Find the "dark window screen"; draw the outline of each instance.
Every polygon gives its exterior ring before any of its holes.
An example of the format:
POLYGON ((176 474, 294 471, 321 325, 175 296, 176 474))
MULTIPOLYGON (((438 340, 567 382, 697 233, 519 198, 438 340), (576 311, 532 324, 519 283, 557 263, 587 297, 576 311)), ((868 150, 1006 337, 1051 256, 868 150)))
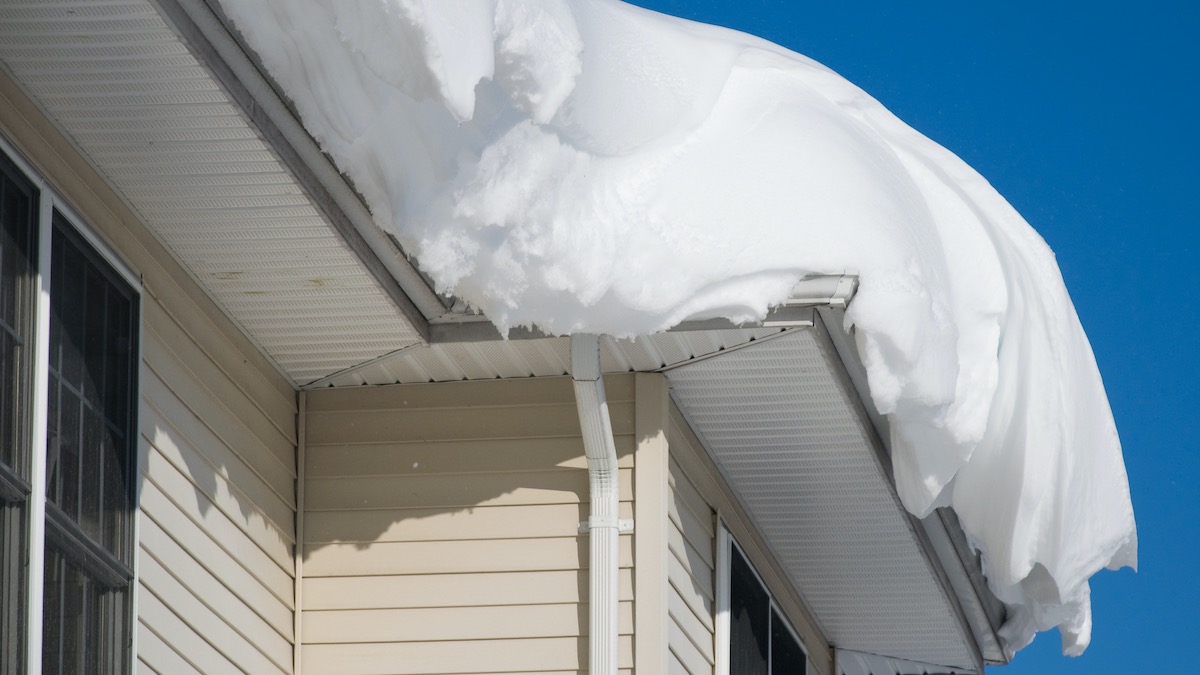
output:
POLYGON ((7 158, 0 155, 0 675, 24 672, 26 597, 26 569, 28 562, 28 542, 26 529, 30 440, 29 433, 32 409, 30 393, 34 305, 36 298, 36 270, 38 192, 7 158))
POLYGON ((31 408, 28 404, 29 392, 34 294, 38 196, 35 189, 6 159, 0 156, 0 462, 20 476, 26 476, 28 460, 27 433, 31 408))
POLYGON ((732 548, 730 575, 730 675, 807 675, 807 658, 799 642, 790 630, 781 615, 773 608, 770 597, 750 565, 736 546, 732 548))
POLYGON ((47 432, 47 541, 44 594, 43 667, 44 673, 108 673, 129 670, 129 582, 132 577, 134 384, 136 375, 136 298, 129 286, 56 214, 52 242, 49 390, 47 432))
POLYGON ((740 552, 734 546, 731 558, 730 583, 730 675, 769 675, 768 662, 770 601, 767 594, 758 581, 755 574, 740 552))
POLYGON ((772 675, 806 675, 807 659, 798 642, 777 612, 772 611, 771 637, 771 659, 772 675))

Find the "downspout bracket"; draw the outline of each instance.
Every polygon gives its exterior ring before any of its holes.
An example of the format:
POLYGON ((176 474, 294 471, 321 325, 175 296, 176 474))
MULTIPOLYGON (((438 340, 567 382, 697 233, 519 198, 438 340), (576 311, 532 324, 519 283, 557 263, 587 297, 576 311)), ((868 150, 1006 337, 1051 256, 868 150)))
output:
POLYGON ((598 516, 594 516, 579 524, 578 530, 581 534, 590 532, 591 530, 601 528, 617 528, 619 532, 624 533, 632 532, 634 529, 634 519, 615 519, 598 516))

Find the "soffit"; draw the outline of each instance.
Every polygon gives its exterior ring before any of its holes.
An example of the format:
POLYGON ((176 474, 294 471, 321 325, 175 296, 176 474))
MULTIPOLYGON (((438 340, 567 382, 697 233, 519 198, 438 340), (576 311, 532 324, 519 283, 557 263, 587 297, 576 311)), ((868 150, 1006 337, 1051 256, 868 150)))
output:
POLYGON ((738 351, 667 370, 671 393, 783 567, 833 642, 841 648, 974 672, 978 663, 964 626, 951 603, 911 522, 899 503, 878 459, 873 429, 860 408, 836 351, 818 329, 801 329, 738 351))
POLYGON ((35 0, 0 4, 0 61, 220 306, 295 383, 303 384, 419 342, 421 337, 225 91, 147 1, 35 0))

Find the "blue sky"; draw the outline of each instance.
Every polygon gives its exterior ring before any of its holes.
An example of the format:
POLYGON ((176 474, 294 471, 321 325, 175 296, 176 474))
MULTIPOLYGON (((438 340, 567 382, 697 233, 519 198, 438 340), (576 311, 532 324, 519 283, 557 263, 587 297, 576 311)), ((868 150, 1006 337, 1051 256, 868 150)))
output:
POLYGON ((1200 50, 1200 4, 1192 0, 1133 2, 802 2, 795 0, 635 0, 635 4, 756 34, 817 59, 865 89, 912 126, 959 155, 988 178, 1052 246, 1096 355, 1122 438, 1140 536, 1140 572, 1103 572, 1093 579, 1094 634, 1091 648, 1077 660, 1061 656, 1057 633, 1043 634, 1007 667, 989 669, 989 675, 1158 672, 1180 672, 1180 655, 1194 650, 1200 605, 1200 452, 1195 407, 1200 401, 1200 260, 1200 50))

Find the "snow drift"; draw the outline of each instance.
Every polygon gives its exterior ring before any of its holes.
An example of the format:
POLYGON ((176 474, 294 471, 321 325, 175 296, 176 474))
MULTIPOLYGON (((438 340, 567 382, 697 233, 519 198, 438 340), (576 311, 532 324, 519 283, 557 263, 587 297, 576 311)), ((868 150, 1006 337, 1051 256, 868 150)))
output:
POLYGON ((629 336, 664 330, 688 316, 724 316, 736 321, 760 318, 806 274, 858 274, 861 287, 846 316, 867 369, 873 404, 891 420, 896 485, 906 507, 919 516, 940 505, 953 505, 972 543, 982 551, 988 582, 1012 611, 1003 636, 1015 650, 1040 630, 1059 625, 1067 653, 1081 653, 1090 638, 1089 577, 1101 568, 1136 565, 1136 532, 1118 437, 1096 365, 1050 249, 1002 197, 958 158, 902 123, 863 91, 814 61, 744 34, 676 19, 609 0, 222 0, 223 6, 297 107, 307 128, 364 195, 379 226, 393 233, 437 285, 482 309, 502 329, 528 323, 556 333, 583 331, 629 336))

